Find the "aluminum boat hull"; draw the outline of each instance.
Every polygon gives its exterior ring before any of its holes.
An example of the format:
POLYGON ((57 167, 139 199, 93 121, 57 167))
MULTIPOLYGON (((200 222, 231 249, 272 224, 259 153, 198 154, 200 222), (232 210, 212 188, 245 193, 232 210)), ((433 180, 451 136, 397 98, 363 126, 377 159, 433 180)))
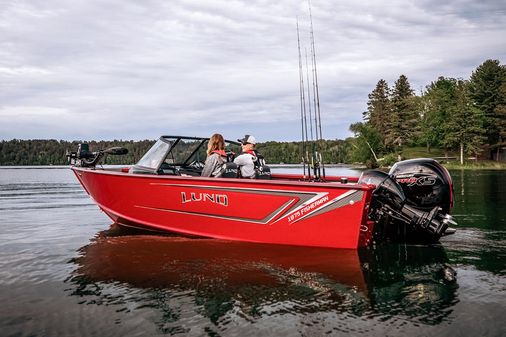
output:
POLYGON ((271 180, 212 178, 164 175, 132 174, 118 170, 72 167, 74 173, 86 191, 103 211, 115 222, 121 225, 229 240, 276 244, 354 249, 369 245, 372 238, 374 222, 367 220, 367 212, 374 186, 354 183, 339 183, 339 177, 328 177, 325 183, 301 181, 298 175, 273 175, 271 180))

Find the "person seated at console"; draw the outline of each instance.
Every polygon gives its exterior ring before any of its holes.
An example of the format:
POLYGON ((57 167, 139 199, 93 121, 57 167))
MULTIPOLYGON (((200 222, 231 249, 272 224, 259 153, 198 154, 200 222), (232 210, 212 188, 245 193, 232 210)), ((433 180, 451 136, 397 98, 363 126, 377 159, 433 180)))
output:
POLYGON ((207 156, 204 167, 201 174, 202 177, 221 177, 223 173, 223 165, 227 160, 227 155, 225 151, 225 144, 223 136, 220 134, 213 134, 208 142, 207 152, 207 156))
POLYGON ((237 139, 241 143, 242 153, 234 159, 234 163, 238 165, 240 169, 240 176, 243 178, 251 178, 270 179, 270 170, 265 164, 265 160, 263 156, 256 150, 256 140, 254 136, 249 135, 245 135, 243 139, 237 139))

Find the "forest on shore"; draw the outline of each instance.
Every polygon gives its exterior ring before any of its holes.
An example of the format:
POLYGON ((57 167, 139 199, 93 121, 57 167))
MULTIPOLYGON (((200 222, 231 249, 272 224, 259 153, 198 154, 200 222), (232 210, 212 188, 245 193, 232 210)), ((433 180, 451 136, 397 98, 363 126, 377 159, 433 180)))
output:
POLYGON ((368 96, 367 110, 363 114, 363 121, 351 125, 350 129, 355 135, 351 157, 355 161, 375 163, 382 158, 388 160, 401 156, 406 147, 425 146, 429 154, 432 148, 442 149, 447 153, 452 151, 457 153, 462 165, 466 157, 500 160, 501 151, 506 145, 506 67, 497 60, 487 60, 473 71, 469 79, 458 79, 441 76, 426 86, 420 95, 416 95, 405 75, 401 75, 391 89, 384 79, 379 80, 375 88, 368 96))
MULTIPOLYGON (((362 113, 363 121, 352 124, 349 128, 355 135, 344 140, 323 140, 312 142, 309 146, 310 151, 317 151, 323 155, 323 162, 331 164, 340 163, 365 163, 371 167, 379 165, 386 166, 403 157, 406 150, 410 148, 424 146, 429 154, 434 149, 442 149, 445 154, 457 153, 462 161, 468 156, 499 160, 502 148, 506 147, 506 67, 497 60, 487 60, 473 71, 469 79, 458 79, 441 76, 426 86, 418 96, 412 88, 406 75, 401 75, 391 89, 385 80, 380 79, 373 90, 368 96, 367 111, 362 113)), ((15 139, 0 141, 0 166, 19 165, 67 165, 66 152, 76 150, 80 141, 74 141, 38 139, 26 140, 15 139)), ((138 161, 156 140, 128 141, 115 140, 111 141, 87 141, 92 151, 117 146, 129 149, 128 154, 123 156, 109 156, 105 164, 132 164, 138 161)), ((271 142, 259 143, 257 147, 270 163, 298 163, 302 162, 303 142, 271 142)))
MULTIPOLYGON (((77 150, 80 141, 50 140, 21 140, 15 139, 13 140, 0 142, 0 165, 6 166, 19 165, 67 165, 66 153, 77 150)), ((86 141, 89 145, 90 151, 95 151, 112 147, 123 147, 128 149, 128 154, 120 156, 107 156, 105 160, 105 164, 133 164, 137 162, 155 142, 154 140, 130 141, 115 140, 111 141, 86 141)), ((267 158, 270 163, 301 163, 301 154, 302 142, 272 142, 259 143, 257 149, 267 158)), ((321 140, 317 146, 324 152, 324 162, 329 163, 347 163, 347 150, 348 142, 340 140, 321 140)))

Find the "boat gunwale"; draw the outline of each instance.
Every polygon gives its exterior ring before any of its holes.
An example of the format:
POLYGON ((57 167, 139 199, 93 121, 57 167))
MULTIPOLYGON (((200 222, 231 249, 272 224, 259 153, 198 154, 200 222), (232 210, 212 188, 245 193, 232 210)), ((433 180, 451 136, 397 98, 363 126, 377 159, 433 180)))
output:
MULTIPOLYGON (((75 173, 80 172, 85 172, 97 174, 102 174, 132 178, 175 180, 200 181, 204 182, 215 181, 221 183, 232 184, 236 183, 245 184, 264 184, 269 186, 273 185, 292 186, 313 186, 325 188, 351 189, 367 191, 371 191, 375 189, 376 185, 368 184, 348 183, 344 184, 339 182, 339 176, 335 176, 336 181, 319 182, 311 181, 293 181, 273 179, 269 180, 265 179, 252 179, 230 178, 220 178, 210 177, 190 176, 168 175, 144 174, 129 173, 116 170, 111 170, 106 168, 96 169, 71 166, 71 168, 75 173)), ((300 175, 293 174, 294 179, 300 175)), ((334 176, 327 176, 327 178, 331 178, 334 176)))

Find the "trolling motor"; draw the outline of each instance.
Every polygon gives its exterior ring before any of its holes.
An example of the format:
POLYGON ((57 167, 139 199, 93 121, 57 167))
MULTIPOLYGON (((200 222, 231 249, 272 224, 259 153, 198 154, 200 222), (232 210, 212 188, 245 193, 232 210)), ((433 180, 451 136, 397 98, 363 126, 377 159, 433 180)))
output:
POLYGON ((89 152, 89 144, 85 143, 80 143, 78 146, 78 150, 67 153, 67 159, 70 165, 81 167, 94 167, 102 160, 108 155, 124 155, 128 153, 128 149, 120 147, 112 147, 108 149, 104 150, 100 150, 93 152, 89 152))
POLYGON ((444 187, 431 194, 431 197, 438 202, 431 204, 427 202, 423 204, 417 203, 416 194, 413 189, 409 190, 410 198, 406 196, 401 186, 393 176, 377 170, 363 172, 358 183, 377 185, 374 190, 368 216, 375 222, 375 238, 379 241, 412 242, 437 242, 441 236, 452 234, 456 231, 448 226, 457 224, 448 213, 450 204, 437 197, 441 194, 448 192, 444 187))

